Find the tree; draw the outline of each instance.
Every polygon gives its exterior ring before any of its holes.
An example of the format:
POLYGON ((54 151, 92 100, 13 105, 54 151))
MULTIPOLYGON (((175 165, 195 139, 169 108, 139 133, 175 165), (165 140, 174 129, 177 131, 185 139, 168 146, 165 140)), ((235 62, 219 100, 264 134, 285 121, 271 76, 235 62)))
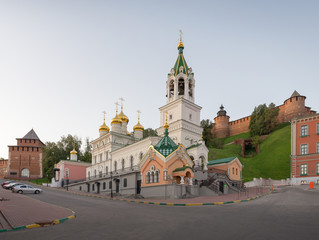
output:
POLYGON ((61 160, 65 160, 69 159, 70 155, 70 153, 74 147, 78 154, 78 159, 84 159, 88 161, 90 160, 91 149, 89 149, 90 147, 89 143, 87 138, 87 145, 83 155, 81 151, 81 147, 82 141, 77 136, 73 136, 69 134, 69 135, 61 137, 61 140, 56 143, 54 142, 46 142, 46 145, 42 148, 43 156, 43 174, 49 178, 53 178, 53 171, 54 165, 60 161, 61 160))
POLYGON ((213 139, 213 136, 211 132, 212 128, 212 122, 208 119, 204 120, 204 119, 200 122, 202 129, 203 127, 202 137, 205 142, 205 145, 208 146, 209 146, 213 139))
POLYGON ((279 108, 275 108, 275 104, 271 103, 267 108, 266 104, 259 105, 259 106, 255 108, 251 116, 251 119, 249 127, 251 136, 259 136, 271 133, 273 131, 278 127, 278 118, 279 108))
POLYGON ((89 138, 86 138, 86 145, 84 151, 83 156, 81 160, 87 162, 91 162, 92 158, 92 156, 91 149, 92 149, 91 145, 89 141, 89 138))
POLYGON ((146 128, 148 129, 144 129, 143 132, 143 138, 149 137, 152 136, 158 136, 157 131, 151 128, 146 128))

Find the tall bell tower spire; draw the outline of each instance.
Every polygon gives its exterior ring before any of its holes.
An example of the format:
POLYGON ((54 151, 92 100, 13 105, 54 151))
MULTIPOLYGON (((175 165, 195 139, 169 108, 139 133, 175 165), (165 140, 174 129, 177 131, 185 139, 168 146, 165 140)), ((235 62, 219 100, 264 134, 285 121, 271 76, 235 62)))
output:
POLYGON ((176 144, 181 143, 186 147, 187 147, 197 142, 201 139, 202 129, 200 125, 200 113, 201 107, 195 104, 195 99, 194 95, 195 87, 195 83, 194 74, 191 69, 187 64, 183 54, 184 46, 182 36, 182 32, 180 29, 180 34, 178 46, 178 56, 173 67, 168 75, 166 83, 166 105, 160 108, 161 119, 161 127, 157 130, 160 136, 164 136, 165 130, 164 125, 169 124, 169 134, 176 144), (165 118, 166 112, 168 116, 167 123, 165 118))

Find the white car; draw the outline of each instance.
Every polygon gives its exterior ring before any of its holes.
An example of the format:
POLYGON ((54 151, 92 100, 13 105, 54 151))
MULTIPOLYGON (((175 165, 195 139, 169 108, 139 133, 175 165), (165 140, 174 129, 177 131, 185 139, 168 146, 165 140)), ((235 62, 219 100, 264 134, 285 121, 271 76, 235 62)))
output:
POLYGON ((33 187, 34 186, 26 185, 19 185, 14 187, 13 186, 12 192, 21 193, 19 194, 27 193, 31 193, 38 194, 42 192, 42 189, 33 187))

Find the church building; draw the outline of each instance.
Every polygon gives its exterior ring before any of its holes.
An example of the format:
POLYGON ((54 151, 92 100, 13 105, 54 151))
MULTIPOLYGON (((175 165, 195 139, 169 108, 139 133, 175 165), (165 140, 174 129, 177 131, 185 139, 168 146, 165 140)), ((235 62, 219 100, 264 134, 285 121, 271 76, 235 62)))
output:
MULTIPOLYGON (((69 185, 71 189, 104 194, 119 194, 124 195, 141 194, 145 197, 163 197, 174 198, 178 197, 183 193, 176 190, 176 185, 192 186, 196 180, 195 167, 207 170, 208 156, 208 150, 201 136, 203 130, 200 125, 200 115, 201 107, 195 103, 195 78, 191 68, 187 64, 183 54, 184 46, 181 39, 178 48, 178 56, 174 66, 170 71, 166 84, 166 104, 160 108, 160 126, 157 130, 158 136, 143 138, 143 127, 140 122, 140 111, 136 125, 133 128, 133 135, 129 133, 127 127, 129 119, 123 112, 123 99, 121 99, 121 110, 118 114, 118 104, 116 104, 116 113, 110 124, 110 128, 106 125, 105 118, 99 129, 99 137, 92 141, 92 164, 86 170, 86 181, 69 185)), ((199 177, 203 180, 203 174, 199 177)), ((184 188, 178 187, 179 191, 184 188)))

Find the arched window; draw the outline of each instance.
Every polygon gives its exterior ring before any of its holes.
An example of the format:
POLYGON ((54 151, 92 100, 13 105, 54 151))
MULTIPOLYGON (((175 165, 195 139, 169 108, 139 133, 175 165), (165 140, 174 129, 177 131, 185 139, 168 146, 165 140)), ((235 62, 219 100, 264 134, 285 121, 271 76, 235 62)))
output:
POLYGON ((123 187, 127 187, 127 178, 124 178, 123 181, 123 187))
POLYGON ((126 160, 122 159, 122 169, 124 172, 125 165, 125 161, 126 160))
POLYGON ((191 80, 189 82, 189 87, 188 92, 190 97, 193 97, 193 84, 191 80))
POLYGON ((114 171, 117 171, 117 161, 115 161, 114 164, 114 171))
POLYGON ((29 170, 25 168, 26 169, 22 169, 21 173, 21 177, 29 177, 29 170))
POLYGON ((150 183, 150 172, 147 172, 146 177, 146 183, 150 183))
POLYGON ((232 174, 234 174, 234 168, 232 168, 232 174))
POLYGON ((159 171, 156 171, 155 174, 155 182, 158 183, 159 181, 159 171))
POLYGON ((170 98, 174 96, 174 80, 171 80, 171 81, 169 85, 169 96, 170 98))
POLYGON ((184 95, 185 87, 184 79, 179 79, 178 82, 178 95, 184 95))
POLYGON ((154 172, 152 172, 151 175, 151 183, 154 183, 154 172))
POLYGON ((131 156, 130 159, 130 167, 132 170, 133 166, 133 156, 131 156))
POLYGON ((236 175, 238 175, 238 169, 236 167, 236 175))

